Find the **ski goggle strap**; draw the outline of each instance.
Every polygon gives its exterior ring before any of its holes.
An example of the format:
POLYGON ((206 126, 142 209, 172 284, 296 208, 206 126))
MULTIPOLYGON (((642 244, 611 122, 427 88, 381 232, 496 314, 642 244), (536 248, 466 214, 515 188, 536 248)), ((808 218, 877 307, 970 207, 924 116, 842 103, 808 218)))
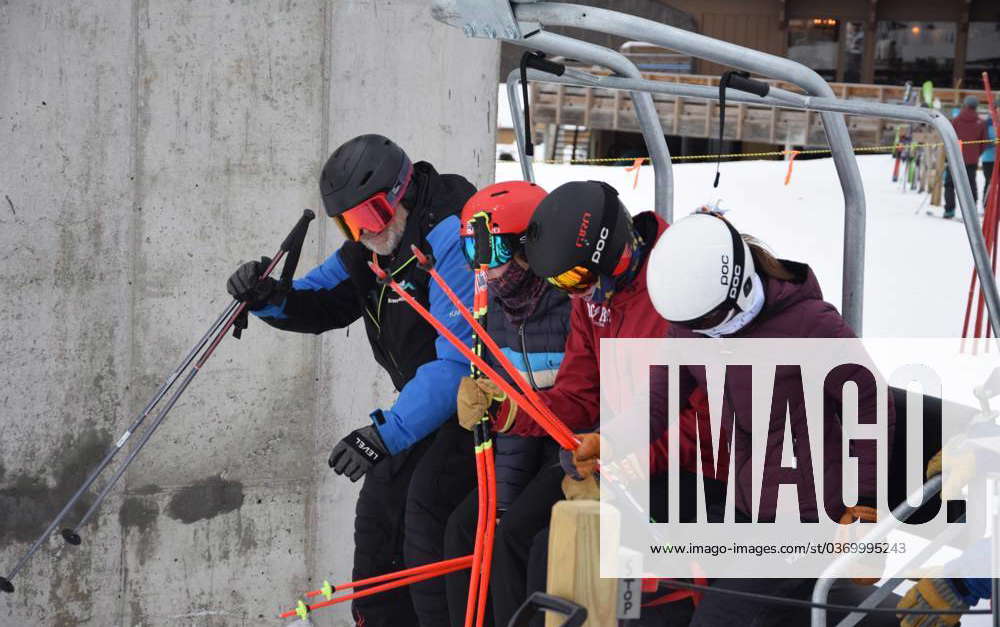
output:
POLYGON ((512 241, 518 236, 511 234, 493 234, 488 214, 484 212, 476 213, 467 223, 463 231, 463 252, 469 264, 473 269, 477 269, 484 265, 490 268, 495 268, 505 264, 511 260, 516 249, 516 244, 512 241))
POLYGON ((412 179, 413 167, 408 158, 404 157, 400 171, 393 186, 390 190, 377 193, 361 203, 334 217, 334 219, 347 238, 356 241, 360 239, 362 229, 372 233, 378 233, 385 229, 395 214, 396 209, 406 192, 412 179))

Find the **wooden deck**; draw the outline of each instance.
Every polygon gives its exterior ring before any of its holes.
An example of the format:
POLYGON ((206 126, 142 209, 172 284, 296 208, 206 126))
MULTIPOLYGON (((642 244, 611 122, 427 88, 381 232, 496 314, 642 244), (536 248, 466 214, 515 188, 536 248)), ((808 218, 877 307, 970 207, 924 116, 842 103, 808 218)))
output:
MULTIPOLYGON (((532 121, 538 124, 578 125, 590 130, 640 131, 630 97, 620 91, 532 82, 532 121)), ((727 104, 725 138, 731 140, 780 145, 811 147, 827 147, 821 118, 817 113, 750 104, 727 104)), ((665 135, 701 137, 718 137, 718 103, 685 98, 654 94, 654 99, 665 135)), ((848 126, 855 146, 885 145, 892 142, 896 121, 848 115, 848 126)), ((833 88, 838 97, 898 104, 903 100, 904 87, 861 84, 832 83, 833 88)), ((681 83, 717 86, 719 78, 715 76, 650 73, 643 75, 647 79, 681 83)), ((935 97, 940 99, 944 109, 959 105, 967 94, 977 95, 985 103, 985 92, 972 90, 935 89, 935 97)), ((779 81, 767 81, 785 89, 801 92, 798 88, 779 81)))

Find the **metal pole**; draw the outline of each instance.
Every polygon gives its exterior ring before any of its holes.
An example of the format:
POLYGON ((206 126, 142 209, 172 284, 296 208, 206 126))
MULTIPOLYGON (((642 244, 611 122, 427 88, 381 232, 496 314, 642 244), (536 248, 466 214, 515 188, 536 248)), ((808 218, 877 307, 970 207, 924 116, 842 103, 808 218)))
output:
MULTIPOLYGON (((865 537, 865 541, 877 541, 893 530, 898 522, 907 518, 929 499, 941 491, 942 477, 938 475, 929 480, 913 493, 893 511, 893 516, 887 517, 876 525, 865 537), (915 506, 909 505, 915 496, 920 498, 919 505, 915 506)), ((845 565, 855 558, 852 554, 844 553, 826 568, 814 587, 812 598, 813 603, 827 604, 830 589, 845 565)), ((826 609, 814 607, 811 611, 811 627, 826 627, 826 609)))
POLYGON ((526 137, 522 114, 523 103, 520 103, 519 77, 520 71, 516 69, 509 74, 506 84, 508 97, 508 103, 514 129, 519 161, 524 180, 534 183, 533 162, 525 153, 526 137))
MULTIPOLYGON (((834 98, 832 88, 812 69, 790 60, 634 16, 596 7, 550 2, 513 4, 516 18, 523 22, 536 22, 543 25, 572 27, 615 35, 631 40, 646 41, 721 64, 784 80, 799 86, 809 93, 834 98)), ((822 117, 845 198, 845 219, 842 311, 847 322, 860 337, 862 332, 866 206, 863 187, 846 124, 842 115, 826 112, 822 117)), ((522 45, 530 45, 531 37, 522 45)))
POLYGON ((6 578, 8 582, 13 579, 47 539, 107 467, 117 454, 173 385, 182 372, 188 367, 226 318, 230 316, 240 302, 234 300, 230 304, 162 384, 132 424, 119 438, 94 470, 90 474, 47 527, 15 565, 6 578))
MULTIPOLYGON (((673 220, 673 187, 672 166, 669 152, 652 95, 644 91, 630 91, 636 113, 654 170, 655 188, 654 196, 656 212, 668 222, 673 220)), ((509 41, 512 43, 553 54, 594 63, 608 68, 620 76, 641 79, 641 73, 635 65, 622 54, 601 46, 544 31, 540 31, 526 39, 509 41)), ((510 88, 510 79, 508 79, 508 91, 510 88)), ((539 75, 532 71, 531 76, 539 75)))

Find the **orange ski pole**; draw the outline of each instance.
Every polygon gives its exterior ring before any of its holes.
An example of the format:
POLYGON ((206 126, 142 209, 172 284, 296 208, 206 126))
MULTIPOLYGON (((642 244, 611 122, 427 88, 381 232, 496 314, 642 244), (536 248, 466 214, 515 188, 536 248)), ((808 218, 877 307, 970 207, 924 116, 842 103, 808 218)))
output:
POLYGON ((305 593, 306 598, 311 598, 322 595, 329 597, 336 591, 355 588, 396 579, 412 575, 445 570, 454 566, 469 566, 472 561, 472 555, 437 562, 355 581, 330 586, 327 581, 322 588, 305 593))
POLYGON ((400 587, 406 586, 454 572, 467 568, 469 564, 461 564, 435 571, 427 572, 394 580, 390 582, 347 595, 324 601, 311 605, 300 604, 296 610, 290 610, 279 615, 279 618, 290 618, 296 616, 303 618, 310 612, 319 609, 352 600, 377 594, 400 587))

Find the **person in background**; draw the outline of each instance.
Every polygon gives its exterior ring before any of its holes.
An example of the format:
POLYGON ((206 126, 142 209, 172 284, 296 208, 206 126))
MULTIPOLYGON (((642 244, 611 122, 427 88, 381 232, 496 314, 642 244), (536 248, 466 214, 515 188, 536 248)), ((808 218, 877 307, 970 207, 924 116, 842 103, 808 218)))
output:
POLYGON ((992 140, 984 146, 986 146, 982 153, 982 168, 985 180, 983 189, 984 207, 988 195, 988 191, 994 167, 996 152, 996 142, 997 136, 993 121, 991 116, 987 116, 986 124, 987 132, 987 139, 992 140))
MULTIPOLYGON (((986 139, 986 126, 977 113, 979 102, 976 96, 970 95, 965 98, 962 108, 951 122, 962 145, 962 155, 968 179, 971 187, 974 200, 978 201, 978 188, 976 182, 976 174, 980 157, 985 144, 972 142, 981 142, 986 139)), ((955 214, 955 191, 953 179, 949 176, 945 178, 944 193, 944 200, 945 204, 943 217, 947 219, 953 218, 955 214)))

